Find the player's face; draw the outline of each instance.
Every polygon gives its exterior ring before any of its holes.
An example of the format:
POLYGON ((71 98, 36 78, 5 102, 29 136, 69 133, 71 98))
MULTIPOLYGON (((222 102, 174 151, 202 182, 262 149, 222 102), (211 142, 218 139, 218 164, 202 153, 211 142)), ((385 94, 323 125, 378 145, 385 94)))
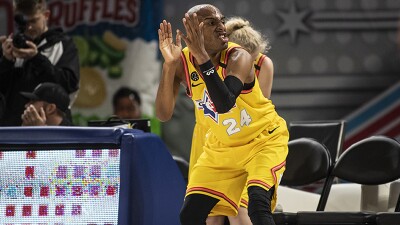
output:
POLYGON ((225 17, 220 13, 218 9, 211 7, 207 7, 202 9, 197 13, 199 18, 199 22, 203 22, 204 24, 203 28, 204 36, 204 41, 206 50, 210 53, 219 52, 227 47, 228 41, 227 35, 226 37, 225 17))
POLYGON ((43 11, 39 10, 37 12, 31 15, 26 15, 27 25, 25 32, 25 36, 26 35, 32 39, 35 39, 39 37, 45 32, 46 32, 48 28, 47 25, 47 21, 51 12, 48 10, 43 11))

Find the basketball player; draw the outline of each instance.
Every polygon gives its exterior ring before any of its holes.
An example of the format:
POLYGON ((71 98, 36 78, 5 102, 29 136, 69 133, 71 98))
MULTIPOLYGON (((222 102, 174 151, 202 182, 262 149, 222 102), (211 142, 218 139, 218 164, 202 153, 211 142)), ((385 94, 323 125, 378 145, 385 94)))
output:
POLYGON ((274 224, 271 213, 276 203, 276 189, 284 169, 287 152, 288 133, 285 121, 277 114, 271 101, 264 97, 252 69, 253 60, 250 54, 239 46, 228 42, 224 22, 224 18, 218 9, 211 5, 198 5, 190 9, 183 20, 186 34, 178 30, 175 44, 172 38, 172 30, 171 25, 165 21, 160 25, 159 34, 159 41, 160 49, 164 58, 163 73, 159 86, 156 101, 156 112, 159 119, 165 121, 171 118, 180 83, 186 86, 188 95, 192 98, 200 115, 204 116, 209 130, 206 135, 205 145, 202 153, 192 170, 185 200, 180 216, 182 225, 195 224, 204 224, 208 215, 220 215, 233 216, 237 214, 241 193, 244 187, 248 187, 249 199, 249 215, 254 225, 265 224, 274 224), (181 38, 185 41, 187 47, 182 51, 181 38))
MULTIPOLYGON (((249 21, 239 17, 228 18, 225 24, 228 38, 231 41, 238 44, 250 53, 254 60, 254 72, 258 79, 263 94, 266 98, 270 98, 273 78, 273 65, 272 60, 263 53, 269 50, 270 48, 268 40, 264 39, 260 32, 254 29, 251 25, 249 21)), ((205 135, 208 129, 206 125, 204 116, 199 116, 200 111, 195 109, 196 121, 193 134, 189 168, 189 177, 193 167, 202 152, 202 146, 204 145, 205 135)), ((245 188, 243 192, 237 217, 229 217, 230 225, 252 225, 247 211, 248 201, 247 189, 245 188)), ((225 216, 217 216, 208 218, 207 224, 223 225, 225 216)))

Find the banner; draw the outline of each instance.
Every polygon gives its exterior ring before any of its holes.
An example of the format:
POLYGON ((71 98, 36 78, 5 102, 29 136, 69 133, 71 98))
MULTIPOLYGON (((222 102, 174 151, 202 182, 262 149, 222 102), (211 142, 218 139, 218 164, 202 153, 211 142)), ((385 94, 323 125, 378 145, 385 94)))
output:
POLYGON ((153 116, 154 97, 156 93, 160 71, 160 60, 158 56, 158 39, 157 32, 162 14, 161 0, 120 0, 116 1, 112 0, 80 0, 76 1, 50 1, 48 7, 52 13, 49 22, 49 27, 60 26, 72 35, 80 53, 81 72, 80 91, 73 107, 74 122, 81 124, 87 120, 107 117, 112 114, 112 96, 119 87, 126 86, 136 89, 140 93, 142 100, 142 113, 149 117, 153 116))
POLYGON ((347 121, 346 128, 346 135, 344 145, 344 149, 346 149, 356 142, 373 135, 382 135, 390 137, 400 141, 400 80, 383 93, 365 104, 344 119, 347 121))

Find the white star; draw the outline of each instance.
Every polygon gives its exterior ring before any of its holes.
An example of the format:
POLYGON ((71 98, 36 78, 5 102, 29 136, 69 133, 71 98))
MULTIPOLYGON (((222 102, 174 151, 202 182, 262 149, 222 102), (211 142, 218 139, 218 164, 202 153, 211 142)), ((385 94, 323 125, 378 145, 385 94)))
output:
POLYGON ((292 42, 293 43, 296 41, 297 33, 301 31, 307 33, 309 32, 309 28, 305 25, 304 21, 308 15, 310 11, 297 11, 297 6, 296 8, 295 2, 292 2, 290 9, 288 12, 283 12, 281 11, 277 12, 278 16, 284 21, 278 31, 280 33, 289 32, 292 42))

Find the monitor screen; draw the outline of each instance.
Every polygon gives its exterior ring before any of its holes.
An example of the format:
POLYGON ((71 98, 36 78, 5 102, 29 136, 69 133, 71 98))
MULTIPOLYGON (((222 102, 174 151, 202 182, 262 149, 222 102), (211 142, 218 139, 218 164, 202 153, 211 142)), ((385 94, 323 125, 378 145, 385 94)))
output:
POLYGON ((112 127, 4 127, 0 129, 0 225, 158 225, 162 224, 171 225, 179 225, 179 214, 185 194, 185 182, 179 169, 165 145, 157 135, 136 129, 128 129, 112 127))
POLYGON ((0 214, 1 224, 57 224, 114 225, 118 224, 118 215, 120 180, 120 149, 112 148, 93 148, 41 149, 37 147, 33 149, 27 148, 0 150, 0 214))

